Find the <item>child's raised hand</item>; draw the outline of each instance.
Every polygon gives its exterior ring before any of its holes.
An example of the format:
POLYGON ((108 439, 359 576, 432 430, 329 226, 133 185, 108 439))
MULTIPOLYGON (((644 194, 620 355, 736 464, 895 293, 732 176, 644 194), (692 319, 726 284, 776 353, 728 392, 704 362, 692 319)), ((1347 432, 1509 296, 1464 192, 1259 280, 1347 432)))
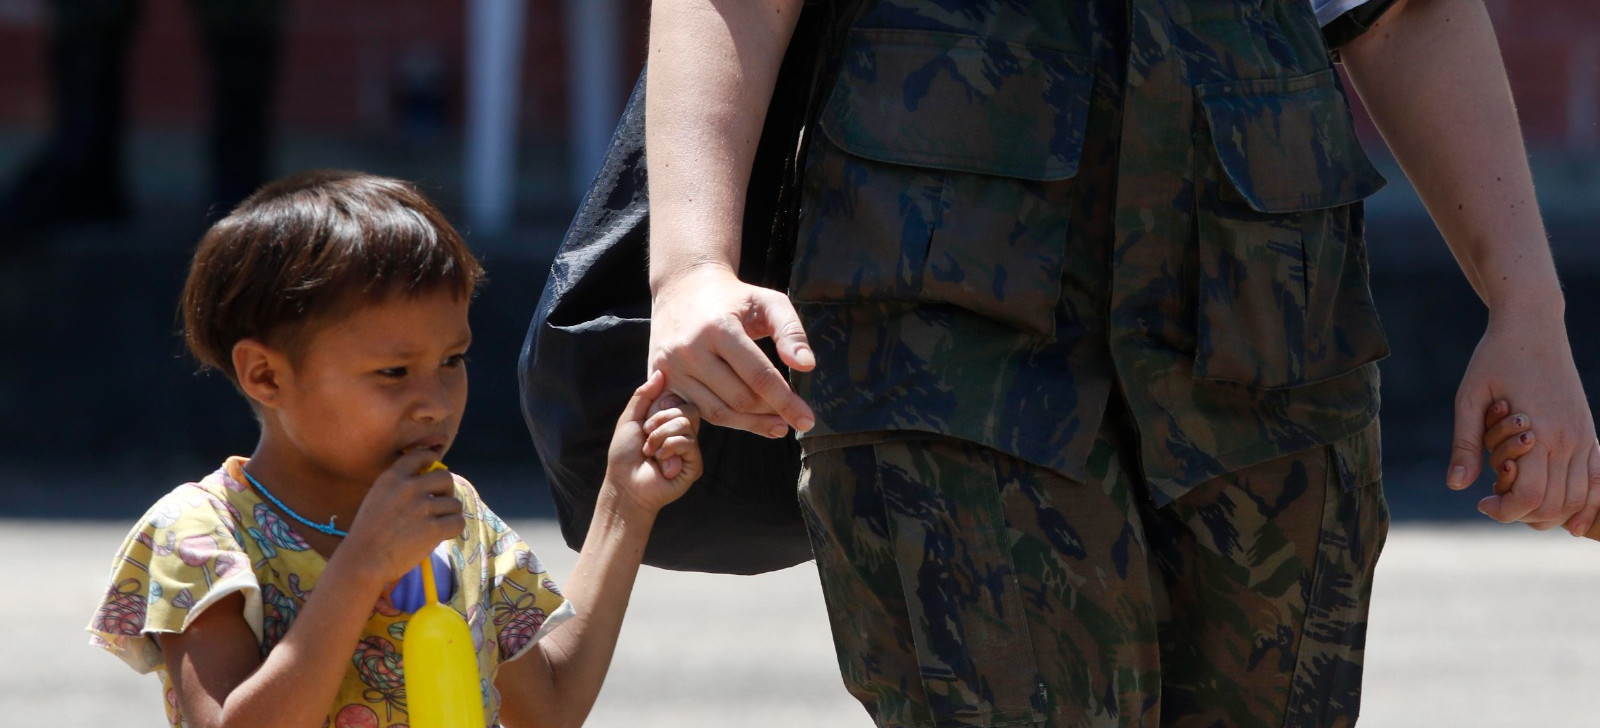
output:
POLYGON ((644 425, 646 440, 642 452, 646 457, 653 457, 659 465, 663 476, 675 480, 683 478, 685 487, 698 478, 703 466, 696 436, 701 422, 698 408, 676 395, 669 392, 658 398, 650 407, 650 415, 644 425))
POLYGON ((654 371, 647 381, 636 390, 619 420, 608 455, 607 478, 621 497, 653 513, 681 496, 702 473, 703 464, 697 440, 700 418, 697 408, 675 395, 665 392, 664 375, 654 371))
POLYGON ((1485 414, 1484 446, 1490 451, 1490 464, 1496 476, 1493 492, 1498 495, 1510 491, 1517 474, 1516 460, 1532 450, 1535 440, 1530 417, 1524 414, 1510 415, 1510 404, 1502 399, 1494 403, 1485 414))
POLYGON ((384 580, 393 581, 421 562, 440 542, 457 537, 465 526, 462 502, 456 497, 453 478, 447 470, 420 472, 433 463, 438 454, 428 450, 416 450, 402 456, 377 478, 361 504, 344 546, 351 547, 372 565, 380 569, 384 580))

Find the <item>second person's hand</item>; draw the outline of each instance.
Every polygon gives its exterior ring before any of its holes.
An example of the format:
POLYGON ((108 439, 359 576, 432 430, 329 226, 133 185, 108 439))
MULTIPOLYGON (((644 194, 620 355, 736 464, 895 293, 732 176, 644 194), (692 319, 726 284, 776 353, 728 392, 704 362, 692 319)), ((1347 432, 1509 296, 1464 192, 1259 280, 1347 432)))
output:
POLYGON ((1457 398, 1455 450, 1447 482, 1452 488, 1464 488, 1476 478, 1481 457, 1484 414, 1494 400, 1503 398, 1538 422, 1539 433, 1530 452, 1519 460, 1510 490, 1485 497, 1478 507, 1487 515, 1503 522, 1522 521, 1539 530, 1563 526, 1575 535, 1583 535, 1595 522, 1600 506, 1600 448, 1596 442, 1595 428, 1560 317, 1515 316, 1502 320, 1491 312, 1490 323, 1466 370, 1457 398))
POLYGON ((815 415, 754 342, 771 337, 784 364, 795 370, 809 371, 816 363, 795 309, 784 293, 742 282, 730 269, 707 265, 685 272, 658 289, 653 304, 648 367, 665 375, 667 389, 697 405, 706 421, 770 437, 786 436, 789 426, 804 432, 814 426, 815 415))

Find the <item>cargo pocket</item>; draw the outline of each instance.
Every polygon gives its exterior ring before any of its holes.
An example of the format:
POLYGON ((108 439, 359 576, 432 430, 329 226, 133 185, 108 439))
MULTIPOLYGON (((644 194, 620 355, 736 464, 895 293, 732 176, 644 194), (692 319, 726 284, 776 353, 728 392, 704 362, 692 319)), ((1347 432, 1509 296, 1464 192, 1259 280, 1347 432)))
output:
POLYGON ((1283 726, 1329 726, 1331 716, 1349 716, 1352 724, 1360 702, 1369 611, 1375 572, 1389 529, 1389 512, 1381 485, 1378 445, 1379 429, 1376 423, 1331 445, 1330 471, 1338 477, 1340 488, 1326 487, 1313 574, 1305 592, 1304 618, 1283 726))
POLYGON ((1270 389, 1305 385, 1337 377, 1389 353, 1369 290, 1361 201, 1381 188, 1385 181, 1369 162, 1355 134, 1348 106, 1332 69, 1302 77, 1205 84, 1197 89, 1203 120, 1197 157, 1198 310, 1195 376, 1270 389))
POLYGON ((840 75, 819 120, 820 134, 808 158, 805 197, 789 294, 799 303, 843 303, 883 301, 954 305, 1039 336, 1053 336, 1067 234, 1070 186, 1060 182, 1076 175, 1087 112, 1091 65, 1082 57, 1056 50, 944 33, 872 29, 852 31, 840 75))
POLYGON ((903 591, 913 644, 934 727, 1034 725, 1044 720, 1046 700, 1010 548, 1012 536, 1004 511, 993 451, 948 440, 923 447, 892 443, 879 446, 878 483, 903 591))

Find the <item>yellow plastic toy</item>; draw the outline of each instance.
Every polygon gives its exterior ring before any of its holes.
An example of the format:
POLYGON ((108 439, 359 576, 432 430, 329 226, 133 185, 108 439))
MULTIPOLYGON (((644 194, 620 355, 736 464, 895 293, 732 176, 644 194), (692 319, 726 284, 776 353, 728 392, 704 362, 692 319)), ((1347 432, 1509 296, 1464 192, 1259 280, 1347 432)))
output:
MULTIPOLYGON (((476 657, 468 624, 454 609, 438 602, 431 554, 420 562, 426 603, 409 618, 402 646, 403 672, 410 726, 414 728, 449 728, 482 727, 485 719, 476 657)), ((435 462, 423 472, 446 469, 441 463, 435 462)))

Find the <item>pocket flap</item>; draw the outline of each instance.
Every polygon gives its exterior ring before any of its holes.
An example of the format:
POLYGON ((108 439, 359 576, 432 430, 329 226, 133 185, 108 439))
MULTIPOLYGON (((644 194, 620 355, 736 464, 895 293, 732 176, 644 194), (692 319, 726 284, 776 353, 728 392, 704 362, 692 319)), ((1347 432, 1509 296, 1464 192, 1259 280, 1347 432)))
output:
POLYGON ((1356 202, 1372 195, 1386 183, 1360 147, 1348 106, 1332 69, 1297 78, 1236 81, 1200 85, 1199 100, 1211 131, 1211 140, 1229 183, 1247 205, 1262 213, 1284 213, 1329 208, 1356 202))
POLYGON ((1034 180, 1068 179, 1077 173, 1092 77, 1087 60, 1061 51, 1022 44, 988 41, 965 35, 905 30, 861 29, 852 31, 842 69, 820 121, 821 131, 842 150, 875 161, 1034 180))

